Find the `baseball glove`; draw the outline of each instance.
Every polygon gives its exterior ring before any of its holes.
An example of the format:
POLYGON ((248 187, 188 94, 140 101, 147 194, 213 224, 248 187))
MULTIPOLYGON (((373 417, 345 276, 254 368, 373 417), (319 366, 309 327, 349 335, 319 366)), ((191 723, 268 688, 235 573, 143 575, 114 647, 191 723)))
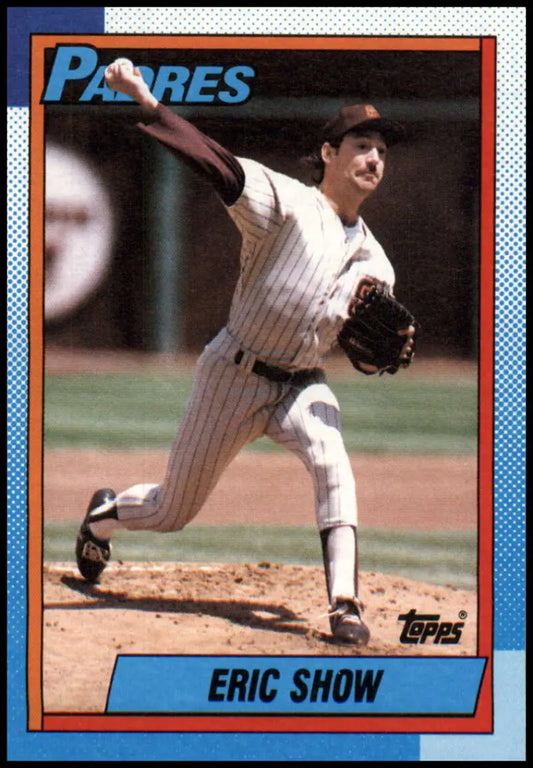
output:
POLYGON ((350 304, 349 315, 338 335, 338 341, 355 369, 367 375, 388 373, 393 375, 402 367, 408 367, 414 354, 415 338, 418 326, 414 317, 409 310, 396 300, 392 294, 381 284, 371 282, 365 285, 364 290, 359 293, 350 304))

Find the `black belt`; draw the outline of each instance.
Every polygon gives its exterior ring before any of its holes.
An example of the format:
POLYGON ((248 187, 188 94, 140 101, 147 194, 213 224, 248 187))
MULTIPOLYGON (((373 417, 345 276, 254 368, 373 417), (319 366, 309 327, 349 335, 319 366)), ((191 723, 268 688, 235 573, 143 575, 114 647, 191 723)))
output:
MULTIPOLYGON (((299 384, 305 382, 316 374, 323 371, 318 368, 308 369, 292 372, 273 366, 268 365, 260 360, 256 360, 252 369, 253 373, 264 377, 274 382, 299 384)), ((239 366, 244 354, 244 350, 239 350, 236 354, 234 360, 235 364, 239 366)))

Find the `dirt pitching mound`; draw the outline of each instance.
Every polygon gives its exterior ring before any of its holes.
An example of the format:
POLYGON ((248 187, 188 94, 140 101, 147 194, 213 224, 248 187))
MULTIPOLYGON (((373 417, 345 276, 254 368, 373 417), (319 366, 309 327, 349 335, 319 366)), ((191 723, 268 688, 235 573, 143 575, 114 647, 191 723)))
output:
POLYGON ((117 654, 271 655, 330 656, 476 655, 477 602, 475 593, 374 573, 361 574, 361 597, 366 607, 365 618, 371 629, 372 639, 364 651, 332 643, 326 613, 324 575, 321 568, 270 563, 248 564, 223 564, 128 563, 114 562, 107 568, 98 585, 86 584, 72 563, 44 564, 44 604, 43 687, 45 712, 103 712, 117 654), (399 642, 404 622, 397 617, 410 610, 442 616, 442 621, 465 621, 459 644, 441 645, 428 640, 425 644, 407 645, 399 642))

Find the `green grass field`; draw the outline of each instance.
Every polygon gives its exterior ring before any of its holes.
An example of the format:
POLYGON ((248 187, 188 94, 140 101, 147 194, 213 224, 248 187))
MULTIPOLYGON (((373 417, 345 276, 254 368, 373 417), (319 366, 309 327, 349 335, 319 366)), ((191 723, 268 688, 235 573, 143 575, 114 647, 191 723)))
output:
MULTIPOLYGON (((437 454, 460 455, 475 453, 477 432, 477 382, 434 382, 429 379, 390 377, 360 377, 356 384, 345 380, 329 381, 341 405, 345 443, 349 451, 415 454, 437 454)), ((126 449, 130 448, 169 449, 191 388, 190 376, 116 374, 112 375, 56 375, 47 377, 45 385, 45 447, 53 447, 126 449)), ((281 450, 275 443, 262 439, 248 449, 257 450, 281 450)))
MULTIPOLYGON (((354 380, 330 378, 330 384, 340 401, 345 441, 349 451, 422 455, 470 455, 475 453, 477 437, 477 381, 465 379, 435 380, 418 377, 358 377, 354 380)), ((190 375, 136 374, 48 375, 45 382, 45 448, 68 448, 168 450, 191 388, 190 375)), ((114 544, 116 558, 127 560, 169 560, 215 562, 268 560, 315 565, 322 564, 318 537, 315 528, 267 527, 220 527, 190 526, 178 534, 139 534, 123 531, 117 534, 114 544)), ((383 572, 469 589, 476 587, 476 532, 422 533, 404 531, 364 529, 360 534, 361 570, 383 572)), ((46 522, 44 559, 51 560, 71 560, 77 525, 46 522)), ((246 450, 280 450, 274 443, 262 438, 246 450)))
MULTIPOLYGON (((113 541, 113 557, 125 561, 167 561, 215 563, 232 562, 272 562, 319 566, 322 562, 319 538, 315 527, 237 526, 208 527, 191 525, 179 533, 162 534, 142 532, 119 531, 113 541)), ((466 589, 474 589, 476 582, 476 535, 471 531, 424 533, 364 528, 359 534, 361 570, 401 575, 407 578, 466 589)), ((73 559, 73 548, 78 526, 72 523, 46 523, 44 560, 68 561, 73 559)))

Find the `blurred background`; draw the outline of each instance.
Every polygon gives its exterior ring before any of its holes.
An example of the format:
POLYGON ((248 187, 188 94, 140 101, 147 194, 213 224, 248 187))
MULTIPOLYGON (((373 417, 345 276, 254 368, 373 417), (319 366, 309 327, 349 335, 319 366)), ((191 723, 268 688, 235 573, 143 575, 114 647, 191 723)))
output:
MULTIPOLYGON (((363 209, 364 217, 396 267, 398 296, 421 322, 416 363, 406 376, 357 378, 342 354, 328 363, 328 378, 342 408, 344 437, 357 477, 362 523, 361 567, 472 589, 477 583, 478 300, 479 224, 479 55, 471 52, 222 50, 123 51, 119 53, 142 66, 248 65, 255 69, 250 100, 238 105, 209 104, 171 107, 239 156, 248 156, 309 183, 310 173, 302 158, 318 148, 319 129, 342 106, 363 99, 406 126, 407 140, 389 152, 385 181, 363 209)), ((123 489, 136 482, 159 482, 192 383, 190 362, 225 323, 239 267, 239 236, 213 190, 135 126, 143 116, 133 103, 78 103, 86 83, 74 80, 61 105, 46 104, 45 403, 45 559, 70 560, 80 514, 93 490, 103 484, 123 489)), ((276 560, 319 565, 322 558, 314 524, 311 491, 304 468, 274 458, 278 446, 263 437, 247 448, 226 474, 194 524, 175 536, 122 534, 116 542, 118 558, 219 562, 276 560)), ((113 61, 118 52, 100 50, 100 65, 113 61)))
MULTIPOLYGON (((422 325, 419 356, 450 356, 473 360, 477 359, 479 143, 479 54, 474 52, 221 50, 127 51, 120 51, 140 65, 245 64, 254 68, 250 99, 241 105, 173 106, 179 113, 238 155, 251 157, 309 183, 312 179, 301 158, 316 148, 319 129, 340 106, 366 99, 386 116, 405 123, 407 142, 390 150, 386 178, 376 195, 366 203, 362 214, 397 269, 397 296, 412 309, 422 325)), ((225 322, 238 271, 239 237, 213 190, 134 126, 141 116, 135 105, 71 103, 46 106, 46 217, 45 340, 48 345, 92 349, 131 350, 160 353, 198 352, 225 322)), ((117 51, 100 51, 101 64, 115 59, 117 51)))

